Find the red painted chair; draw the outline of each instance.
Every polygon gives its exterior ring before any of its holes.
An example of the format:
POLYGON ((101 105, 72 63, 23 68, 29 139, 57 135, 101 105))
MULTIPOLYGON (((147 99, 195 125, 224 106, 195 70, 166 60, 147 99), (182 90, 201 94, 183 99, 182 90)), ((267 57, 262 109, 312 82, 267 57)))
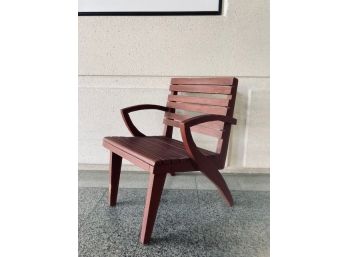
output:
POLYGON ((171 79, 170 92, 166 107, 155 105, 138 105, 126 108, 121 110, 124 122, 134 137, 104 137, 103 146, 110 150, 110 168, 109 201, 110 206, 116 206, 118 188, 122 159, 122 157, 150 173, 140 238, 140 242, 145 244, 149 242, 155 221, 160 200, 167 173, 194 171, 200 171, 212 181, 229 205, 233 206, 233 198, 223 178, 218 169, 224 168, 226 158, 231 127, 236 121, 233 116, 238 80, 231 77, 218 77, 214 78, 175 78, 171 79), (164 111, 164 131, 163 136, 146 136, 137 129, 129 117, 129 113, 147 109, 154 109, 164 111), (200 133, 218 138, 217 149, 213 152, 197 147, 192 137, 191 131, 200 133), (182 136, 182 142, 172 138, 173 127, 179 128, 182 136), (217 98, 211 96, 220 94, 224 97, 217 98), (204 97, 196 97, 197 93, 204 94, 204 97), (192 112, 204 114, 202 115, 193 115, 192 112), (183 111, 190 112, 182 115, 183 111), (176 110, 182 110, 178 114, 176 110))

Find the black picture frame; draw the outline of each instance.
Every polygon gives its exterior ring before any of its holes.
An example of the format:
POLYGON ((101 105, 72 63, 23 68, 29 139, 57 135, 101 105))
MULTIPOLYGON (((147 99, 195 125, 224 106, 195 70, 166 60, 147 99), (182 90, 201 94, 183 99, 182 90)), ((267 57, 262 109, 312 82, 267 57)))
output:
POLYGON ((219 7, 218 11, 183 11, 163 12, 158 11, 152 12, 78 12, 78 16, 181 16, 208 15, 221 15, 222 13, 222 4, 223 0, 219 0, 219 7))

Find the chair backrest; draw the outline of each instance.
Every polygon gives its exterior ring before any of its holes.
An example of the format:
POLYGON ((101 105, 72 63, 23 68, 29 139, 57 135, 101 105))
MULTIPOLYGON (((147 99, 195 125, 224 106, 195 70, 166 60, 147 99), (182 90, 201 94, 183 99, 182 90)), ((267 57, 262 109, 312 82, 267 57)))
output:
MULTIPOLYGON (((171 111, 165 113, 163 123, 165 124, 164 135, 172 138, 173 127, 179 127, 179 122, 185 119, 199 115, 206 114, 216 114, 225 116, 233 119, 233 115, 237 91, 238 79, 231 77, 215 77, 213 78, 172 78, 170 88, 171 93, 168 96, 167 107, 169 107, 171 111)), ((192 131, 214 137, 218 138, 218 142, 216 151, 220 156, 221 162, 224 163, 226 158, 227 150, 231 127, 231 124, 218 121, 211 121, 192 127, 192 131)))

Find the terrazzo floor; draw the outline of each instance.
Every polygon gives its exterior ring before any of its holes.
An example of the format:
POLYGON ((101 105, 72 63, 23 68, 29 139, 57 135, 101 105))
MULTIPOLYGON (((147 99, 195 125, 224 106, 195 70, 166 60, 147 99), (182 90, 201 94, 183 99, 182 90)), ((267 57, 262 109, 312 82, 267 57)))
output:
POLYGON ((209 256, 264 257, 269 256, 269 227, 270 223, 269 200, 269 175, 224 175, 234 197, 235 203, 233 208, 228 207, 215 189, 214 190, 202 175, 178 175, 174 177, 169 176, 161 200, 150 244, 145 246, 139 243, 139 234, 145 199, 146 188, 142 187, 140 181, 144 180, 141 173, 126 173, 121 176, 117 207, 108 207, 107 199, 107 173, 80 171, 79 176, 79 256, 83 257, 92 256, 188 256, 209 256), (199 189, 199 183, 203 189, 199 189))

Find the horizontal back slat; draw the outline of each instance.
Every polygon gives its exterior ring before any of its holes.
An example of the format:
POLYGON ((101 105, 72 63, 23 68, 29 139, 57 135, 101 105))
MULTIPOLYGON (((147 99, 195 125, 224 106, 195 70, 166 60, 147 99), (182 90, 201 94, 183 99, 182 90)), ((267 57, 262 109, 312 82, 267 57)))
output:
MULTIPOLYGON (((220 138, 222 136, 222 132, 221 130, 217 130, 201 126, 202 125, 198 125, 191 127, 191 130, 196 132, 214 137, 220 138)), ((176 121, 165 118, 164 117, 163 123, 169 126, 178 127, 180 127, 181 122, 176 121)))
POLYGON ((234 78, 232 77, 220 77, 218 78, 174 78, 171 80, 171 84, 182 84, 180 85, 187 84, 193 84, 212 85, 232 85, 233 83, 234 78))
POLYGON ((198 93, 221 94, 225 94, 228 95, 232 93, 232 86, 208 85, 171 85, 170 88, 171 91, 187 92, 198 93))
MULTIPOLYGON (((172 78, 170 88, 171 93, 168 97, 167 105, 170 109, 170 111, 165 113, 165 116, 163 122, 167 127, 180 127, 180 124, 186 119, 205 114, 213 114, 225 116, 227 115, 231 115, 234 108, 234 105, 238 80, 232 77, 214 77, 210 78, 172 78)), ((221 121, 213 121, 202 123, 192 127, 192 131, 219 138, 219 144, 223 144, 222 138, 224 130, 229 131, 230 126, 221 121)), ((220 152, 220 147, 218 144, 217 152, 220 152)))
POLYGON ((193 103, 198 104, 202 104, 220 106, 228 106, 229 102, 232 97, 230 95, 229 97, 224 99, 212 98, 203 97, 189 96, 173 95, 169 95, 168 97, 168 101, 175 102, 193 103))
MULTIPOLYGON (((184 120, 195 116, 185 115, 174 113, 166 112, 165 115, 166 118, 171 119, 178 121, 184 121, 184 120)), ((220 121, 212 121, 210 122, 202 123, 201 126, 214 129, 221 130, 223 129, 224 123, 220 121)))
POLYGON ((172 108, 184 110, 188 111, 197 112, 208 114, 226 115, 229 108, 225 107, 216 106, 202 105, 185 103, 170 102, 167 102, 167 107, 172 108))

